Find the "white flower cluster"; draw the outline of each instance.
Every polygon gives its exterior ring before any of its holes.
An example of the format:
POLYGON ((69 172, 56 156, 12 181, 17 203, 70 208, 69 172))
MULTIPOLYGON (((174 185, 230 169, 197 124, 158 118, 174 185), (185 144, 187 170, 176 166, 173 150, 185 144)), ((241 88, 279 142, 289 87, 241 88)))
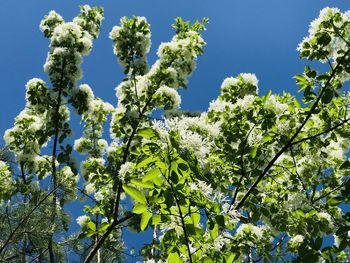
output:
POLYGON ((46 37, 51 37, 52 34, 55 27, 60 24, 64 23, 64 19, 59 14, 52 10, 53 11, 50 11, 48 15, 41 21, 40 26, 40 30, 44 33, 46 37))
POLYGON ((102 192, 100 191, 99 191, 95 193, 94 196, 95 200, 98 202, 102 201, 104 198, 104 196, 102 192))
POLYGON ((125 67, 127 73, 137 74, 136 75, 145 73, 147 66, 147 61, 145 55, 149 52, 150 48, 151 40, 150 42, 151 33, 149 28, 150 26, 147 22, 146 17, 140 17, 136 16, 130 19, 127 17, 122 17, 120 20, 120 26, 114 26, 112 30, 109 35, 113 42, 114 46, 114 54, 118 57, 119 63, 125 67), (130 72, 131 66, 134 72, 130 72))
MULTIPOLYGON (((12 183, 12 177, 9 165, 3 161, 0 160, 0 183, 1 181, 0 188, 0 197, 3 198, 5 194, 10 193, 10 192, 13 186, 12 183)), ((1 205, 1 200, 0 203, 1 205)))
POLYGON ((182 129, 184 130, 179 130, 180 138, 180 142, 182 146, 182 147, 186 148, 191 151, 194 152, 198 160, 201 164, 203 166, 205 166, 207 162, 207 158, 210 152, 210 141, 206 138, 197 133, 194 132, 188 129, 182 129))
POLYGON ((265 226, 256 226, 250 223, 247 224, 243 223, 238 227, 236 231, 236 235, 244 237, 247 235, 253 235, 257 240, 262 239, 264 235, 267 235, 269 231, 267 227, 265 226))
POLYGON ((242 78, 244 83, 247 84, 254 85, 252 86, 258 87, 258 80, 255 74, 249 73, 241 73, 239 76, 242 78))
POLYGON ((88 5, 84 5, 80 7, 81 9, 81 14, 77 17, 73 19, 73 22, 77 24, 83 29, 89 33, 93 38, 97 38, 99 34, 100 28, 103 19, 103 10, 99 8, 95 7, 92 7, 92 8, 88 5))
POLYGON ((86 95, 87 101, 88 103, 94 99, 94 97, 95 97, 93 92, 91 88, 88 84, 81 84, 79 87, 80 92, 81 92, 86 95))
MULTIPOLYGON (((33 161, 34 161, 34 170, 39 179, 42 179, 48 176, 51 172, 52 167, 51 164, 51 156, 45 155, 43 156, 36 156, 33 161)), ((56 159, 56 167, 58 167, 58 163, 56 159)))
MULTIPOLYGON (((187 82, 187 78, 192 72, 196 66, 195 61, 197 54, 198 50, 201 50, 204 45, 206 44, 198 32, 190 30, 182 35, 175 35, 171 42, 163 43, 159 46, 157 53, 160 59, 159 67, 165 62, 166 63, 172 62, 170 66, 177 71, 177 76, 179 85, 185 86, 187 82)), ((155 64, 155 68, 152 68, 153 72, 159 65, 155 64)))
POLYGON ((208 112, 215 112, 220 113, 227 112, 233 110, 234 106, 232 103, 224 100, 218 99, 217 99, 210 102, 208 110, 208 112))
POLYGON ((181 98, 176 90, 172 88, 163 85, 156 91, 155 96, 159 98, 162 101, 164 101, 164 103, 167 109, 175 109, 179 107, 181 103, 181 98))
POLYGON ((133 172, 135 168, 135 164, 131 162, 127 162, 123 164, 122 164, 120 168, 118 173, 119 175, 120 180, 123 182, 125 182, 125 179, 133 172))
POLYGON ((161 241, 166 232, 173 229, 175 230, 177 236, 180 237, 183 233, 183 229, 180 217, 178 216, 170 216, 171 221, 165 224, 161 224, 160 226, 161 234, 159 237, 159 238, 161 241))
POLYGON ((82 114, 82 119, 85 123, 84 132, 83 137, 82 137, 74 141, 74 149, 82 154, 89 154, 95 157, 102 156, 105 152, 108 146, 107 140, 102 139, 103 133, 103 125, 107 120, 107 115, 114 111, 114 108, 111 104, 104 102, 100 99, 95 97, 91 89, 88 84, 84 84, 80 85, 79 89, 76 93, 84 94, 86 108, 82 114))
POLYGON ((46 116, 43 114, 37 114, 29 108, 25 108, 15 119, 14 127, 5 131, 4 138, 5 142, 15 154, 19 162, 24 164, 26 162, 32 163, 35 157, 40 153, 40 149, 47 143, 48 137, 44 134, 38 134, 43 128, 46 116))
POLYGON ((204 253, 203 256, 205 256, 212 251, 217 251, 221 252, 225 245, 226 246, 230 247, 232 240, 232 235, 227 231, 220 231, 216 237, 212 237, 207 229, 206 231, 203 235, 203 239, 201 241, 197 246, 196 250, 201 249, 202 249, 204 253))
POLYGON ((65 166, 59 171, 59 175, 58 178, 59 182, 66 190, 70 190, 74 189, 75 191, 78 182, 79 180, 79 176, 78 174, 74 174, 69 166, 65 166))
POLYGON ((285 209, 288 211, 292 211, 301 210, 305 211, 310 210, 311 207, 310 202, 311 201, 307 200, 305 194, 302 192, 298 193, 292 193, 288 195, 288 200, 285 205, 285 209))
POLYGON ((297 235, 292 237, 289 242, 294 243, 299 243, 299 244, 303 243, 304 239, 304 236, 303 236, 299 234, 297 235))
POLYGON ((90 182, 90 181, 94 175, 95 176, 101 173, 105 170, 105 161, 103 158, 99 158, 89 157, 89 158, 81 163, 81 168, 80 170, 85 179, 90 182))
POLYGON ((227 223, 233 225, 231 226, 235 226, 239 221, 239 215, 240 215, 238 211, 233 208, 230 204, 231 203, 223 202, 222 205, 221 213, 224 214, 225 214, 229 217, 225 220, 227 220, 227 223))
POLYGON ((234 106, 239 108, 243 111, 246 111, 253 106, 256 96, 252 95, 247 95, 242 98, 237 99, 237 101, 234 105, 234 106))
POLYGON ((83 137, 74 141, 74 150, 75 150, 82 154, 87 154, 89 150, 92 146, 91 147, 92 142, 88 139, 83 137))
POLYGON ((92 40, 97 37, 102 20, 102 10, 85 6, 83 6, 81 10, 81 14, 71 22, 64 22, 63 19, 58 22, 53 23, 57 17, 53 12, 41 22, 42 30, 51 31, 46 35, 51 38, 50 50, 44 68, 45 72, 49 75, 54 87, 58 89, 65 88, 68 94, 75 85, 76 81, 80 79, 82 75, 80 67, 82 60, 82 56, 88 55, 92 47, 92 40), (95 14, 93 16, 89 15, 90 11, 95 14), (49 30, 47 25, 50 25, 49 30))
POLYGON ((89 184, 85 185, 85 191, 87 195, 88 193, 88 195, 93 193, 93 191, 94 193, 96 189, 94 184, 92 183, 87 183, 89 184))
POLYGON ((260 145, 258 144, 262 143, 263 136, 262 131, 261 129, 256 128, 252 130, 247 138, 247 140, 248 144, 252 146, 256 145, 260 145))
POLYGON ((50 106, 51 95, 49 90, 46 84, 43 80, 36 78, 32 78, 34 79, 29 80, 26 85, 26 108, 30 108, 34 111, 40 113, 38 114, 43 114, 50 106))
POLYGON ((330 158, 337 160, 344 160, 345 156, 345 154, 349 151, 347 143, 343 142, 346 140, 340 138, 336 141, 330 141, 329 145, 323 150, 328 154, 330 158))
MULTIPOLYGON (((143 259, 142 263, 163 263, 165 262, 161 260, 149 259, 145 259, 144 261, 143 259)), ((137 263, 141 263, 141 262, 137 262, 137 263)))
POLYGON ((288 104, 280 102, 279 96, 275 95, 271 94, 273 95, 270 95, 266 102, 265 107, 276 113, 277 116, 280 116, 288 112, 288 104))
POLYGON ((329 226, 329 228, 333 228, 334 226, 334 221, 332 217, 329 213, 325 212, 320 212, 319 211, 318 216, 320 219, 325 221, 327 226, 329 226))
POLYGON ((85 215, 81 215, 83 216, 79 216, 76 220, 77 224, 81 227, 83 227, 89 220, 90 222, 90 217, 85 215))
POLYGON ((249 95, 253 97, 258 94, 258 80, 255 74, 249 73, 242 73, 237 76, 237 78, 229 77, 224 80, 221 86, 221 94, 220 98, 226 101, 232 102, 235 103, 238 99, 242 99, 247 95, 249 95))
POLYGON ((205 182, 200 180, 198 180, 194 182, 189 182, 189 186, 191 191, 198 191, 206 198, 210 200, 211 200, 213 195, 213 191, 212 187, 205 182))
MULTIPOLYGON (((299 44, 297 50, 302 54, 300 55, 314 61, 316 59, 324 63, 331 61, 335 62, 343 53, 342 51, 346 52, 348 45, 346 41, 349 37, 350 33, 350 12, 341 13, 338 8, 334 8, 326 7, 320 11, 319 17, 312 21, 309 28, 309 35, 299 44)), ((344 70, 340 70, 338 77, 342 82, 350 79, 350 74, 344 70)))
MULTIPOLYGON (((154 64, 148 73, 141 75, 129 80, 123 81, 116 89, 118 100, 118 106, 112 117, 110 132, 112 138, 117 139, 131 132, 132 128, 131 124, 136 122, 140 115, 140 110, 143 110, 142 114, 148 114, 155 108, 167 107, 172 108, 178 107, 181 101, 176 91, 171 89, 176 89, 180 86, 184 87, 187 82, 187 78, 192 72, 195 66, 195 61, 197 55, 201 53, 202 47, 205 43, 198 32, 191 30, 180 35, 175 35, 170 42, 161 44, 158 51, 159 58, 154 64)), ((124 27, 114 29, 111 38, 119 37, 124 31, 124 27)), ((129 24, 131 19, 127 20, 129 24)))

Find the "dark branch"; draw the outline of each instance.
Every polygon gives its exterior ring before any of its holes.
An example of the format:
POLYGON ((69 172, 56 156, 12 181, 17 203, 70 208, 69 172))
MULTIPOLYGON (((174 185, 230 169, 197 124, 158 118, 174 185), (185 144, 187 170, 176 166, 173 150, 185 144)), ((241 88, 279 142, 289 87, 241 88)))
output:
POLYGON ((241 208, 246 200, 264 177, 265 176, 276 161, 283 153, 291 147, 293 142, 299 134, 307 122, 310 118, 317 107, 323 95, 329 86, 337 71, 340 66, 344 60, 345 57, 349 55, 350 51, 350 48, 342 57, 339 62, 332 71, 324 86, 316 99, 309 112, 302 123, 294 134, 285 145, 273 158, 268 164, 261 174, 256 180, 247 192, 243 197, 235 208, 237 210, 241 208))

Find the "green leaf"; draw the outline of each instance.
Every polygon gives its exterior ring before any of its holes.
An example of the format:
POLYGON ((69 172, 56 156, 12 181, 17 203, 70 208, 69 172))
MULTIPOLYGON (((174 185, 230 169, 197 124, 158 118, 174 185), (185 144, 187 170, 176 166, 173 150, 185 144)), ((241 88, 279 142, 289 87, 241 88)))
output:
POLYGON ((299 109, 301 108, 300 102, 299 102, 297 98, 293 98, 295 99, 293 101, 295 106, 299 109))
POLYGON ((93 231, 96 231, 96 226, 94 222, 90 221, 85 225, 89 226, 87 227, 93 231))
POLYGON ((211 230, 209 227, 209 232, 210 236, 213 240, 217 237, 218 233, 218 224, 214 223, 213 222, 213 226, 211 230))
POLYGON ((314 248, 315 250, 319 250, 321 247, 323 242, 323 238, 321 237, 317 237, 315 240, 314 244, 314 248))
POLYGON ((141 129, 138 131, 138 135, 146 139, 157 138, 158 138, 158 135, 153 129, 149 128, 143 128, 145 129, 141 129))
POLYGON ((296 75, 292 77, 296 80, 296 84, 301 85, 308 83, 308 82, 307 78, 303 75, 296 75))
POLYGON ((200 213, 198 212, 195 212, 191 213, 191 218, 194 226, 197 226, 200 220, 200 213))
POLYGON ((156 161, 157 160, 159 159, 156 157, 150 156, 146 156, 148 157, 143 158, 136 166, 137 169, 141 168, 151 163, 156 161))
POLYGON ((145 204, 147 204, 147 201, 145 196, 142 192, 135 188, 131 186, 129 186, 123 185, 123 187, 124 191, 128 194, 134 199, 140 203, 145 204))
POLYGON ((341 170, 349 169, 350 168, 350 164, 349 160, 345 161, 339 168, 341 170))
POLYGON ((218 225, 224 228, 225 226, 225 219, 223 215, 218 215, 215 217, 217 224, 218 222, 218 225))
POLYGON ((237 254, 231 253, 226 257, 226 263, 233 263, 235 258, 235 255, 237 254))
POLYGON ((131 179, 131 183, 135 185, 143 188, 147 188, 151 189, 155 187, 154 186, 153 183, 149 182, 144 182, 140 179, 131 179))
POLYGON ((321 99, 322 103, 327 104, 331 102, 333 98, 334 94, 334 91, 333 90, 328 88, 329 89, 326 89, 321 99))
POLYGON ((109 226, 110 224, 106 222, 102 222, 98 229, 99 234, 104 234, 109 226))
POLYGON ((305 217, 305 213, 301 210, 296 210, 295 212, 297 216, 297 217, 301 218, 305 217))
POLYGON ((151 143, 144 144, 142 148, 142 152, 146 154, 147 155, 153 155, 157 154, 160 150, 160 148, 158 144, 154 143, 151 142, 151 143))
POLYGON ((161 219, 161 215, 154 215, 152 218, 152 224, 154 225, 159 224, 162 220, 161 219))
POLYGON ((312 217, 313 215, 317 214, 317 211, 316 210, 312 210, 308 212, 305 217, 308 218, 312 217))
POLYGON ((148 207, 147 205, 143 204, 136 204, 133 209, 133 212, 136 214, 141 214, 147 211, 148 207))
POLYGON ((254 146, 250 154, 253 159, 255 158, 257 153, 258 147, 259 146, 254 146))
POLYGON ((181 263, 183 262, 177 252, 172 252, 174 253, 171 253, 168 255, 167 262, 172 263, 181 263))
POLYGON ((339 196, 329 199, 327 203, 331 206, 336 206, 340 204, 341 202, 342 204, 343 198, 344 197, 339 196))
POLYGON ((144 231, 146 228, 151 217, 152 217, 152 213, 148 211, 147 211, 143 213, 142 212, 140 226, 141 231, 144 231))
POLYGON ((270 89, 263 98, 263 101, 264 105, 269 98, 272 92, 270 89))
POLYGON ((337 235, 339 236, 344 234, 348 232, 349 230, 350 232, 350 226, 344 226, 340 227, 336 232, 336 236, 337 235))
POLYGON ((85 234, 86 234, 87 237, 90 237, 94 235, 95 234, 96 234, 94 230, 90 229, 88 229, 85 234))
POLYGON ((146 173, 144 177, 142 178, 142 182, 146 182, 150 181, 159 186, 162 185, 163 180, 159 177, 160 173, 160 170, 158 168, 154 168, 146 173))

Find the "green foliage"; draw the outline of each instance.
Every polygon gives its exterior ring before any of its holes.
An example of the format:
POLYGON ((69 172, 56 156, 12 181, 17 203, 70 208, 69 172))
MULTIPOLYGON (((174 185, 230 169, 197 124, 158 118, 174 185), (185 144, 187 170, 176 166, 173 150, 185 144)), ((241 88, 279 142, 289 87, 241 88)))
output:
POLYGON ((41 23, 41 30, 51 42, 47 61, 44 67, 50 78, 50 85, 39 79, 32 79, 27 83, 26 108, 15 120, 14 127, 5 132, 6 148, 0 152, 0 254, 4 260, 64 262, 73 254, 77 254, 86 262, 109 262, 126 260, 122 255, 124 248, 122 236, 124 229, 134 232, 153 231, 153 239, 148 241, 140 252, 145 262, 335 262, 349 262, 350 214, 344 207, 350 200, 349 161, 346 157, 350 148, 350 131, 349 120, 350 92, 344 92, 343 82, 350 80, 349 14, 333 8, 325 8, 310 26, 309 35, 298 47, 301 58, 329 63, 329 69, 325 72, 306 66, 303 73, 294 77, 302 95, 302 102, 287 92, 277 96, 270 90, 263 96, 259 95, 258 80, 254 74, 244 73, 223 80, 218 98, 212 102, 206 112, 190 112, 177 110, 181 100, 177 90, 185 87, 205 44, 200 34, 205 28, 208 18, 193 24, 176 17, 174 26, 176 33, 170 42, 162 43, 157 52, 158 60, 150 67, 146 57, 150 48, 150 26, 144 17, 123 17, 110 33, 115 54, 124 69, 125 78, 117 88, 118 105, 115 107, 95 97, 87 83, 77 87, 77 82, 81 77, 80 60, 91 51, 92 41, 98 36, 103 16, 103 8, 81 6, 81 13, 71 22, 65 22, 61 16, 52 11, 41 23), (85 204, 84 214, 76 219, 81 229, 69 237, 70 218, 65 211, 67 202, 80 201, 85 204), (72 135, 69 116, 72 108, 82 117, 83 135, 72 144, 67 139, 72 135), (104 139, 104 124, 110 120, 111 143, 104 139), (157 109, 165 111, 165 118, 155 121, 151 112, 157 109), (72 157, 76 151, 87 156, 79 165, 72 157), (334 238, 333 245, 328 241, 331 234, 334 238), (78 183, 80 172, 82 182, 78 183), (12 163, 18 164, 18 170, 12 163))

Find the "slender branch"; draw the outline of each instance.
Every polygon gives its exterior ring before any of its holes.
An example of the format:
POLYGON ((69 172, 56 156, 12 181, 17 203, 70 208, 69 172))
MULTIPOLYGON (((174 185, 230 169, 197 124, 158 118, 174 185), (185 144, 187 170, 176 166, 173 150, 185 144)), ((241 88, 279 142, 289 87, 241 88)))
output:
MULTIPOLYGON (((128 158, 130 147, 133 140, 136 134, 138 128, 141 122, 142 118, 147 111, 148 106, 152 102, 153 92, 149 97, 142 109, 138 120, 131 133, 129 137, 123 152, 122 164, 125 164, 128 158)), ((117 196, 115 201, 113 205, 113 214, 114 222, 118 222, 117 220, 119 212, 119 205, 121 197, 122 190, 122 182, 118 180, 118 176, 119 170, 114 179, 113 186, 113 190, 117 192, 117 196)), ((112 223, 105 233, 101 237, 91 250, 86 258, 85 257, 84 263, 87 263, 91 261, 96 253, 98 248, 101 246, 108 236, 113 230, 117 225, 112 223)), ((172 59, 169 63, 169 67, 173 63, 175 59, 172 59)))
MULTIPOLYGON (((52 174, 53 188, 56 188, 57 183, 56 170, 57 148, 59 132, 60 131, 59 124, 59 111, 61 106, 62 98, 61 98, 63 90, 63 82, 65 65, 66 63, 64 58, 62 62, 61 73, 59 83, 59 89, 57 97, 53 119, 55 121, 54 125, 54 138, 51 163, 52 174)), ((51 235, 51 237, 48 243, 48 248, 49 252, 50 262, 53 263, 55 262, 55 256, 53 250, 53 235, 51 235)), ((51 222, 54 223, 56 215, 56 208, 57 196, 55 191, 54 196, 54 197, 52 201, 53 211, 51 222)))
POLYGON ((326 130, 311 136, 307 137, 305 137, 297 141, 291 143, 291 146, 293 146, 308 140, 310 140, 312 139, 328 133, 340 127, 350 121, 350 119, 346 119, 336 125, 326 130))
POLYGON ((248 138, 255 127, 255 124, 249 131, 243 143, 243 145, 241 149, 240 166, 241 164, 241 175, 239 179, 238 183, 236 187, 235 192, 229 207, 227 212, 228 212, 232 209, 231 208, 235 202, 238 194, 239 189, 242 183, 243 179, 245 176, 244 161, 244 157, 243 157, 247 142, 248 138))
POLYGON ((345 57, 349 55, 350 51, 350 49, 348 49, 346 53, 342 56, 339 62, 332 71, 324 86, 316 99, 309 112, 302 123, 294 134, 289 140, 272 159, 263 171, 240 201, 235 208, 237 210, 241 208, 246 200, 264 177, 280 156, 290 147, 291 147, 293 142, 301 131, 305 125, 312 115, 326 90, 328 88, 338 69, 344 60, 345 57))
POLYGON ((59 111, 61 104, 62 98, 61 98, 63 90, 63 83, 65 64, 65 60, 62 61, 62 66, 61 71, 59 89, 57 97, 53 119, 57 122, 55 122, 54 132, 55 130, 54 136, 54 140, 52 154, 51 164, 53 180, 53 187, 55 188, 57 183, 56 180, 56 169, 57 149, 59 130, 59 111))
POLYGON ((349 180, 345 180, 341 185, 339 185, 333 189, 331 190, 327 193, 313 200, 312 199, 312 203, 314 203, 324 198, 333 193, 342 187, 347 183, 350 181, 350 179, 347 179, 349 180))
MULTIPOLYGON (((116 199, 113 206, 113 215, 114 221, 106 231, 96 243, 89 253, 87 257, 85 258, 84 263, 90 262, 108 236, 118 224, 113 223, 115 222, 119 222, 117 220, 119 212, 119 205, 121 197, 122 189, 122 184, 123 183, 118 180, 118 173, 117 173, 114 179, 113 188, 117 193, 116 199)), ((139 125, 141 121, 142 115, 140 115, 140 118, 137 123, 133 129, 131 134, 124 149, 123 157, 122 160, 122 164, 126 163, 128 157, 129 151, 130 146, 133 139, 136 134, 139 125)), ((142 110, 142 113, 146 112, 146 108, 147 108, 149 103, 151 102, 152 96, 150 96, 150 98, 146 103, 142 110)))
POLYGON ((187 251, 188 249, 189 262, 191 263, 193 262, 192 258, 189 244, 189 240, 187 232, 186 227, 184 220, 183 214, 181 210, 181 208, 178 197, 177 196, 171 181, 169 180, 171 165, 171 160, 169 165, 168 172, 168 176, 167 181, 170 186, 172 192, 175 199, 176 204, 179 211, 179 213, 183 230, 186 243, 187 251))
POLYGON ((38 202, 26 216, 21 221, 17 226, 11 233, 0 249, 0 255, 3 251, 7 246, 13 237, 14 235, 20 228, 29 218, 40 205, 52 194, 58 189, 60 185, 57 185, 57 186, 48 193, 47 193, 43 199, 38 202))
POLYGON ((295 158, 293 149, 291 146, 290 150, 293 161, 293 163, 295 167, 295 171, 298 179, 302 186, 304 191, 305 191, 306 198, 309 200, 309 198, 310 200, 309 195, 307 191, 307 188, 299 173, 298 172, 297 164, 295 158))
POLYGON ((113 221, 111 225, 107 228, 106 232, 103 234, 99 240, 93 247, 90 251, 86 258, 85 257, 84 263, 90 262, 93 258, 106 239, 112 232, 115 228, 117 226, 131 218, 135 216, 137 214, 132 213, 130 214, 129 214, 123 218, 117 221, 113 221))
POLYGON ((317 186, 315 185, 314 184, 312 193, 311 198, 311 202, 313 203, 314 202, 314 198, 316 191, 317 186))
POLYGON ((47 247, 46 249, 42 251, 42 252, 29 262, 30 263, 34 262, 45 254, 48 249, 47 247))

